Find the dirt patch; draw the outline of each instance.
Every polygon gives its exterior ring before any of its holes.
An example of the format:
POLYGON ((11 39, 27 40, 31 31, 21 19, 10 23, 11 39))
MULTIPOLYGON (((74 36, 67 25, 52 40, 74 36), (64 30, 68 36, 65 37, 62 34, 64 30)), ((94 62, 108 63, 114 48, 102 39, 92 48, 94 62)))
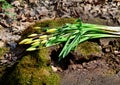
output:
POLYGON ((105 60, 100 59, 98 60, 93 60, 87 63, 83 63, 82 65, 75 65, 73 66, 77 68, 74 70, 70 69, 72 70, 67 70, 62 73, 61 72, 62 77, 60 85, 119 85, 120 83, 120 78, 119 73, 116 74, 114 70, 109 67, 105 60))

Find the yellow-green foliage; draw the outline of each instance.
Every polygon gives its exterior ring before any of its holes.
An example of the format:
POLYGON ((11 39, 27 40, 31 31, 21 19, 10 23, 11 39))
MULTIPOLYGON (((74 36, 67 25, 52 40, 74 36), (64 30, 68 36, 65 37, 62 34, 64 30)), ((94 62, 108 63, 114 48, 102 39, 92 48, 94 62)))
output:
POLYGON ((38 52, 33 52, 29 54, 28 54, 22 58, 13 70, 13 71, 8 74, 7 75, 5 79, 5 82, 1 82, 5 85, 59 85, 59 75, 53 72, 51 68, 48 64, 49 60, 50 62, 49 55, 49 49, 43 49, 38 52))
POLYGON ((87 56, 94 55, 99 55, 101 53, 101 49, 97 43, 87 41, 85 42, 84 42, 80 44, 78 45, 80 46, 76 46, 78 47, 74 50, 77 52, 83 55, 85 57, 83 58, 89 59, 89 57, 87 56))

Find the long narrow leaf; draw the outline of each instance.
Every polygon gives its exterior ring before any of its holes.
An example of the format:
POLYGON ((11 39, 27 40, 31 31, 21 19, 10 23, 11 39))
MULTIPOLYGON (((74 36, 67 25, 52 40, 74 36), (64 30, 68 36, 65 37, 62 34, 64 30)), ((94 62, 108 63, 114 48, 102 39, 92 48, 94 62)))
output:
POLYGON ((59 55, 59 57, 60 59, 66 56, 65 53, 66 50, 70 43, 71 39, 71 37, 74 35, 72 34, 68 37, 67 41, 64 46, 62 50, 59 55))

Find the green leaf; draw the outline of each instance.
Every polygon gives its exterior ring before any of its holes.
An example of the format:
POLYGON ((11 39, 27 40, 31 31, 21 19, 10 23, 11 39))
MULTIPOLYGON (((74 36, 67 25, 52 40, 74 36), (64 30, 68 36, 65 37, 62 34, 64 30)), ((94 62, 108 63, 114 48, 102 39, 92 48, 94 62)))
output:
POLYGON ((74 50, 74 46, 75 48, 79 43, 79 42, 81 35, 79 32, 72 41, 71 43, 70 41, 70 43, 66 49, 63 54, 63 59, 67 54, 68 56, 68 54, 73 48, 74 50))
POLYGON ((61 59, 65 57, 68 53, 67 51, 70 49, 68 48, 71 42, 71 37, 75 34, 73 33, 68 37, 67 41, 64 46, 61 52, 60 51, 59 58, 61 59))

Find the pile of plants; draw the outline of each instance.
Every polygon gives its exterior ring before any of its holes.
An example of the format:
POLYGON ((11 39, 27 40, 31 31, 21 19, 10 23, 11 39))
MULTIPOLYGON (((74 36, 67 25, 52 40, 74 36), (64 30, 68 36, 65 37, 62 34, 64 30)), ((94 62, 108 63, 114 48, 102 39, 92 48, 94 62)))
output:
POLYGON ((86 23, 82 23, 82 21, 78 19, 78 20, 74 21, 76 22, 72 24, 69 23, 65 23, 67 24, 61 27, 55 28, 45 28, 35 27, 38 28, 43 31, 42 32, 41 34, 34 33, 29 35, 26 39, 22 40, 19 44, 30 44, 30 47, 26 49, 28 50, 26 51, 33 51, 42 49, 44 47, 48 47, 59 44, 64 44, 63 48, 59 55, 59 59, 65 58, 65 56, 67 56, 71 50, 74 50, 78 45, 79 44, 90 39, 100 38, 107 37, 120 37, 120 27, 105 26, 101 25, 91 24, 86 23))

